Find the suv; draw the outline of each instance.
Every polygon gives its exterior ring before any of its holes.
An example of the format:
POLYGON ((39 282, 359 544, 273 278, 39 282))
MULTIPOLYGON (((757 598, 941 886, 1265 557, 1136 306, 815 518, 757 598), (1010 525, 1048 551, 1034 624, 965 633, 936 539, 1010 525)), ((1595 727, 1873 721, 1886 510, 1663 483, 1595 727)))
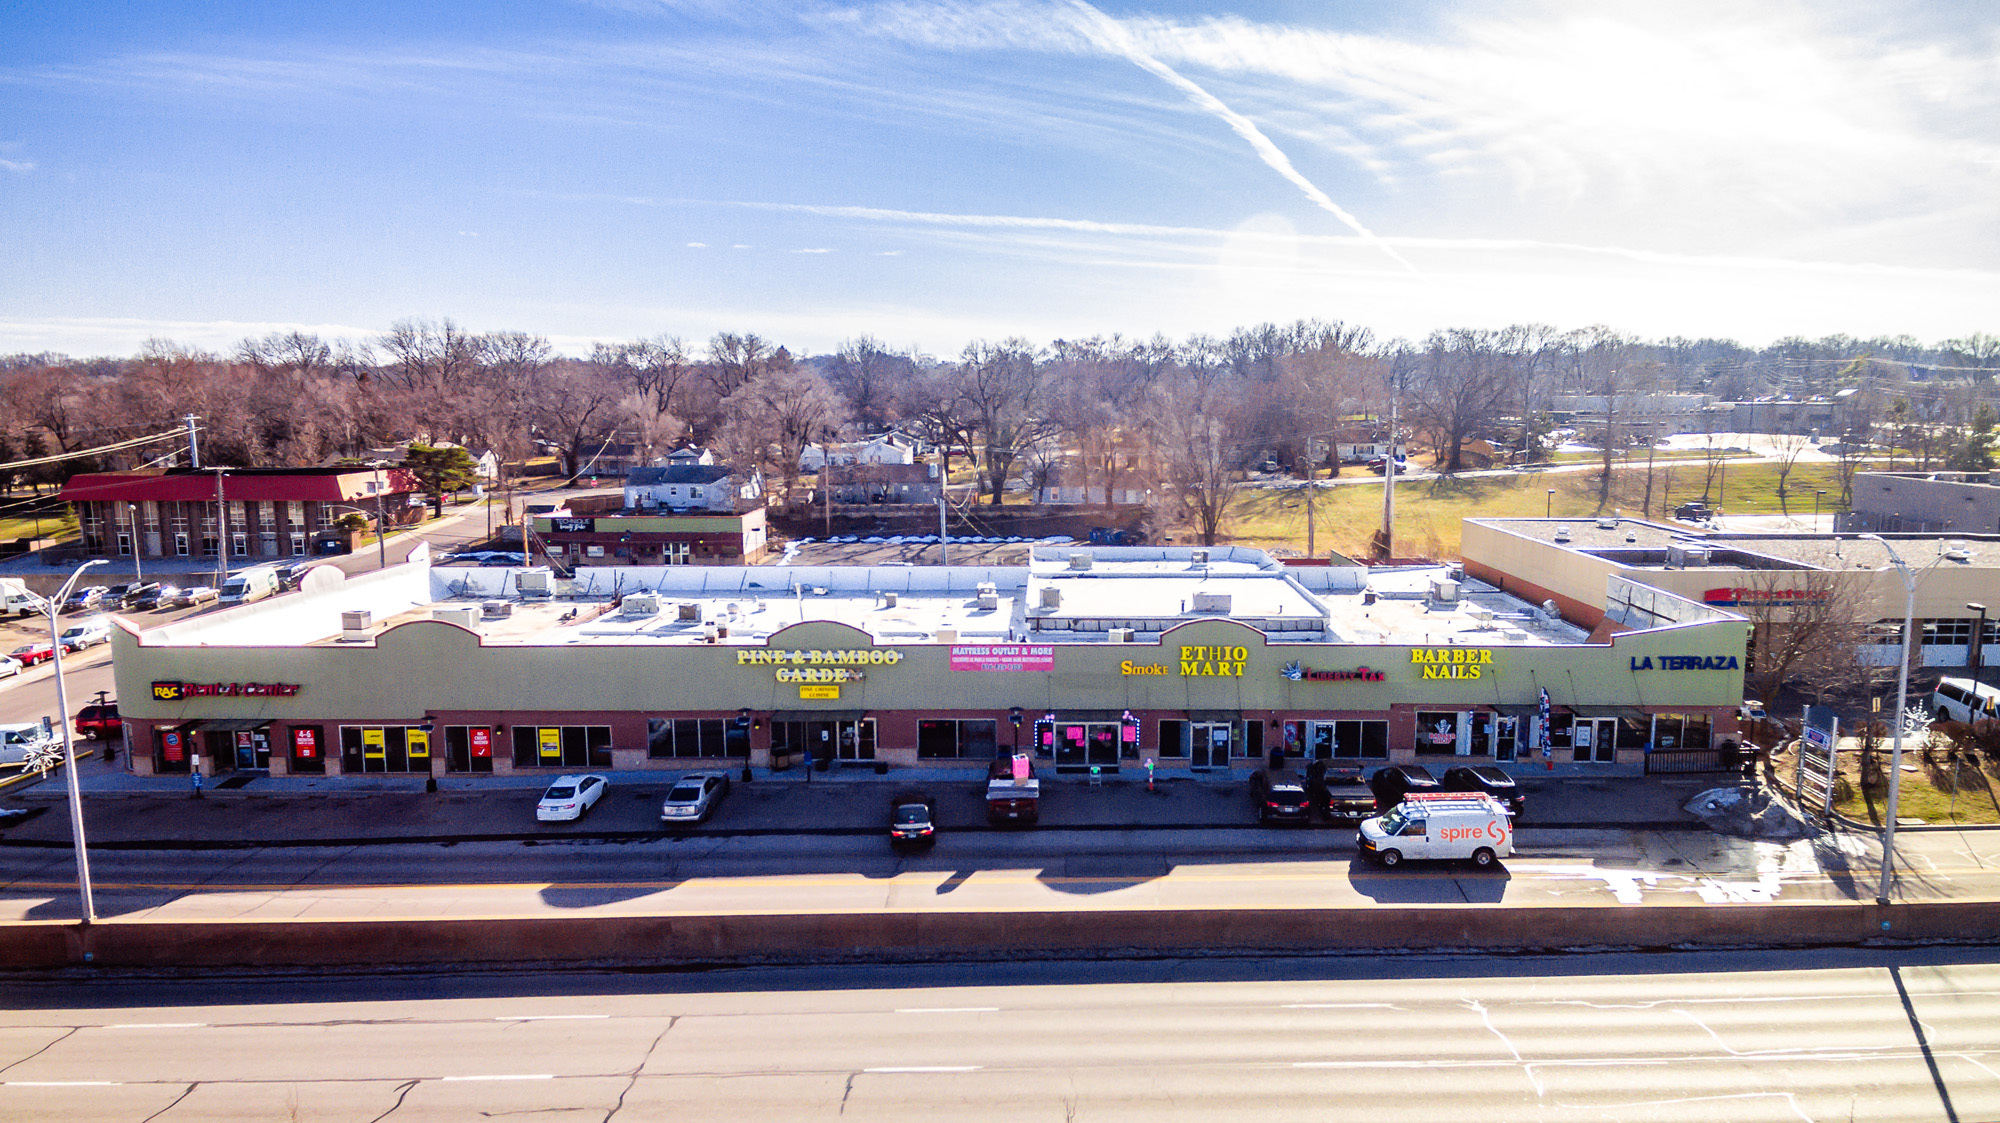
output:
POLYGON ((158 591, 159 582, 141 582, 112 587, 105 597, 106 606, 112 608, 132 607, 141 599, 158 591))
POLYGON ((1500 768, 1488 765, 1451 767, 1442 776, 1442 789, 1449 792, 1483 793, 1492 796, 1508 809, 1509 814, 1518 819, 1524 810, 1524 796, 1514 777, 1500 768))
POLYGON ((1710 519, 1713 513, 1705 501, 1689 501, 1676 507, 1673 514, 1675 519, 1692 522, 1704 522, 1710 519))
POLYGON ((96 740, 119 736, 123 729, 117 702, 84 706, 75 716, 74 727, 78 734, 96 740))
POLYGON ((171 584, 160 584, 150 591, 133 598, 132 607, 136 610, 157 610, 172 607, 180 593, 179 587, 171 584))
POLYGON ((61 607, 61 611, 66 614, 87 611, 97 609, 105 598, 108 587, 97 585, 75 589, 61 607))
POLYGON ((1391 765, 1377 770, 1370 778, 1370 788, 1374 795, 1378 811, 1385 812, 1403 801, 1406 796, 1413 793, 1433 793, 1442 790, 1439 782, 1427 769, 1419 765, 1391 765))
POLYGON ((1257 808, 1260 823, 1279 821, 1306 823, 1311 821, 1314 803, 1308 794, 1304 780, 1294 771, 1279 769, 1261 769, 1253 773, 1249 783, 1250 791, 1257 808))
POLYGON ((84 621, 65 630, 60 637, 60 641, 67 650, 75 651, 110 642, 111 630, 109 623, 101 617, 84 621))

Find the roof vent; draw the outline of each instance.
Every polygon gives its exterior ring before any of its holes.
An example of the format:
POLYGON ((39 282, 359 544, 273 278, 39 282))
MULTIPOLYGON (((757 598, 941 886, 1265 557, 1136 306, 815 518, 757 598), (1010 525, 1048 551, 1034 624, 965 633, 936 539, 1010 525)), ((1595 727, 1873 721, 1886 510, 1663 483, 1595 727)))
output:
POLYGON ((677 620, 684 622, 698 622, 702 620, 701 605, 696 602, 685 602, 677 605, 677 620))
POLYGON ((898 606, 899 602, 899 593, 892 591, 885 591, 882 595, 885 608, 894 608, 898 606))
POLYGON ((1068 555, 1068 569, 1075 571, 1087 571, 1092 569, 1095 560, 1091 553, 1079 551, 1068 555))
POLYGON ((1557 527, 1554 533, 1554 541, 1557 543, 1567 543, 1572 539, 1568 525, 1564 524, 1557 527))
POLYGON ((1618 523, 1618 519, 1614 517, 1601 517, 1597 519, 1595 524, 1597 528, 1601 529, 1616 530, 1618 523))
POLYGON ((1042 608, 1051 609, 1060 607, 1062 596, 1060 589, 1052 585, 1046 585, 1041 588, 1040 604, 1042 608))
POLYGON ((489 600, 482 603, 483 617, 490 619, 510 618, 513 610, 513 602, 506 600, 489 600))
POLYGON ((1946 543, 1946 548, 1943 552, 1943 557, 1954 562, 1969 563, 1971 559, 1971 554, 1964 540, 1953 540, 1946 543))

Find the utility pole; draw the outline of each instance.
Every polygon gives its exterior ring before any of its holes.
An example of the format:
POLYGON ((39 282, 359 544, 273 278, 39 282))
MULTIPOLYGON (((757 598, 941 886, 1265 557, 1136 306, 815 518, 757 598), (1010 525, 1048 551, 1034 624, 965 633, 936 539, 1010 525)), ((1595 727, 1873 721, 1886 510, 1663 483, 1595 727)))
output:
POLYGON ((138 509, 136 504, 128 503, 128 510, 132 537, 135 574, 134 578, 135 584, 143 584, 142 558, 143 554, 143 543, 140 537, 138 509))
POLYGON ((225 469, 218 467, 209 469, 215 473, 216 485, 217 525, 217 539, 216 544, 217 566, 216 586, 219 590, 226 581, 227 571, 227 534, 228 530, 224 497, 224 479, 225 469))
POLYGON ((195 415, 190 414, 183 417, 186 426, 190 466, 195 469, 201 469, 198 446, 196 422, 199 418, 195 415))
POLYGON ((1308 556, 1317 558, 1315 530, 1315 505, 1317 484, 1315 479, 1311 477, 1311 470, 1309 466, 1307 484, 1307 500, 1306 504, 1308 520, 1308 556))
POLYGON ((1388 435, 1388 451, 1385 457, 1384 472, 1385 485, 1381 534, 1382 542, 1382 559, 1394 557, 1393 532, 1398 438, 1398 410, 1399 400, 1392 387, 1391 414, 1388 435))
POLYGON ((831 475, 833 466, 830 442, 823 460, 819 478, 822 492, 824 523, 824 538, 831 539, 831 475))
POLYGON ((940 565, 949 566, 947 523, 947 499, 941 496, 937 501, 939 513, 939 538, 941 554, 940 565))

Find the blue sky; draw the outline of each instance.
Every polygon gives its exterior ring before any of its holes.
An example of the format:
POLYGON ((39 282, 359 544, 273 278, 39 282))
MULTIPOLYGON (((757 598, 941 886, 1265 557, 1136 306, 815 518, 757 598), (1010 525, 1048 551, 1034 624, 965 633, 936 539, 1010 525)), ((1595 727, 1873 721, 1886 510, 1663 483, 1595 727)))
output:
POLYGON ((752 330, 806 352, 861 334, 947 356, 973 338, 1183 335, 1315 315, 1415 338, 1436 327, 1602 323, 1648 337, 1909 333, 1927 342, 2000 327, 2000 7, 1987 2, 1466 2, 1083 3, 1078 0, 600 0, 593 2, 267 4, 220 2, 8 5, 0 18, 0 351, 128 352, 152 335, 210 347, 293 326, 361 340, 403 318, 450 316, 471 329, 534 331, 577 353, 591 340, 752 330))

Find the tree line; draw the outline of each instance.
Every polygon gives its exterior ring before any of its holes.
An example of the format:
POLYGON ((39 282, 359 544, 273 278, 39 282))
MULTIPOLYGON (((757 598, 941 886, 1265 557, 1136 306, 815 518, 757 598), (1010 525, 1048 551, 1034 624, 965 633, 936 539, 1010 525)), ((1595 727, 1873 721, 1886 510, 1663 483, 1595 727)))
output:
MULTIPOLYGON (((1544 325, 1439 330, 1421 341, 1379 340, 1365 327, 1321 319, 1249 326, 1222 336, 973 341, 947 359, 857 335, 830 354, 800 355, 758 334, 722 332, 699 344, 672 335, 594 344, 586 356, 559 355, 545 337, 515 331, 473 333, 449 319, 410 319, 369 340, 329 340, 297 331, 247 339, 223 353, 152 339, 131 357, 78 359, 52 354, 0 356, 0 464, 77 452, 176 427, 185 414, 200 417, 204 461, 244 466, 317 465, 399 441, 449 442, 515 459, 553 451, 570 475, 586 471, 595 452, 615 442, 663 451, 685 443, 712 447, 738 468, 756 466, 797 496, 804 447, 894 428, 935 446, 948 474, 955 461, 975 468, 980 498, 996 504, 1010 487, 1039 487, 1058 469, 1109 497, 1114 479, 1141 478, 1167 516, 1212 542, 1247 468, 1270 459, 1295 472, 1334 471, 1333 436, 1357 423, 1380 425, 1392 396, 1401 403, 1400 426, 1435 453, 1440 471, 1459 471, 1476 441, 1534 449, 1556 394, 1596 395, 1608 403, 1679 391, 1741 400, 1769 394, 1824 395, 1845 386, 1911 387, 1880 408, 1906 419, 1936 414, 1948 399, 1911 382, 1911 365, 1945 368, 1978 397, 2000 365, 2000 338, 1981 334, 1928 346, 1911 339, 1788 338, 1756 350, 1720 339, 1646 341, 1599 326, 1567 331, 1544 325)), ((161 449, 73 458, 10 472, 7 482, 56 483, 79 471, 136 466, 161 449)))

